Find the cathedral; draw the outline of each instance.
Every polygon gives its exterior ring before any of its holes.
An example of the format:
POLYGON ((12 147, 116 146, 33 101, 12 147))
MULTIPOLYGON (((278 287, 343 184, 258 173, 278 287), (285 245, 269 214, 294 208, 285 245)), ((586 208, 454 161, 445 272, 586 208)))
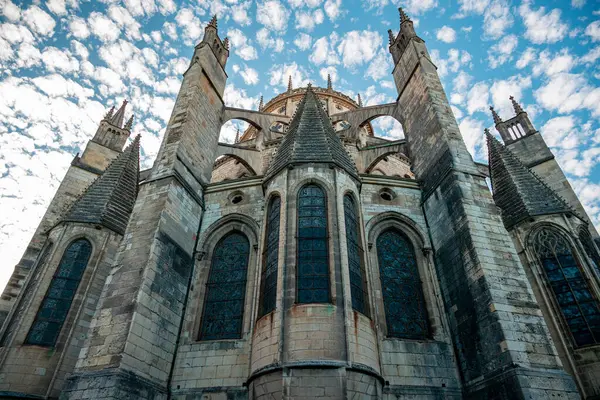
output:
POLYGON ((498 136, 486 130, 489 164, 476 163, 469 154, 424 41, 416 33, 411 20, 401 9, 399 34, 389 31, 389 49, 395 65, 392 73, 398 94, 394 103, 366 106, 331 87, 293 87, 251 110, 227 107, 223 101, 230 41, 218 35, 216 17, 210 21, 190 60, 155 162, 151 169, 139 171, 140 136, 130 137, 133 117, 127 118, 126 102, 108 112, 83 152, 74 159, 1 297, 0 364, 0 399, 181 399, 232 400, 295 399, 600 399, 600 241, 596 230, 543 138, 514 98, 514 116, 501 116, 491 109, 498 136), (374 136, 371 120, 390 115, 402 124, 406 139, 389 140, 374 136), (222 124, 237 118, 250 124, 231 144, 218 142, 222 124))

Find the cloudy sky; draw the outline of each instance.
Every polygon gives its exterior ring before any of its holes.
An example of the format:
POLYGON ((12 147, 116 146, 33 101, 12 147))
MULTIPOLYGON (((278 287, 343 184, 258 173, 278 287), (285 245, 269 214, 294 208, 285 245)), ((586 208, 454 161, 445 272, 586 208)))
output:
MULTIPOLYGON (((600 64, 600 2, 596 0, 355 0, 177 1, 171 0, 74 0, 22 1, 0 0, 0 252, 3 262, 0 268, 0 288, 4 285, 27 244, 72 159, 93 135, 107 108, 128 98, 135 114, 134 133, 142 133, 143 168, 150 167, 156 153, 186 66, 210 16, 217 14, 220 37, 230 37, 232 51, 226 68, 229 78, 224 98, 231 107, 256 108, 261 93, 267 100, 285 89, 290 74, 296 87, 311 82, 324 87, 329 73, 335 88, 353 97, 360 93, 365 105, 390 102, 397 97, 391 76, 392 61, 387 49, 387 29, 399 30, 398 6, 403 6, 415 23, 418 34, 425 40, 435 62, 469 150, 477 160, 486 161, 483 129, 493 124, 487 109, 492 104, 505 119, 512 116, 508 95, 518 98, 554 152, 596 225, 600 225, 600 64)), ((376 134, 391 137, 402 136, 401 129, 391 120, 383 118, 375 121, 376 134)), ((232 141, 237 127, 231 122, 221 132, 222 140, 232 141)))

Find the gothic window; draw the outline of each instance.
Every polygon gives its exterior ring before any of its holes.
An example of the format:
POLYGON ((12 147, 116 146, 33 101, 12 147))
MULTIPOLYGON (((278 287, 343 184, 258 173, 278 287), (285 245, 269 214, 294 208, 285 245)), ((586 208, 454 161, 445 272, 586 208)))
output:
POLYGON ((387 328, 387 336, 392 337, 412 339, 423 339, 429 336, 429 326, 419 274, 413 246, 405 236, 396 230, 388 230, 381 234, 377 239, 376 243, 387 328))
POLYGON ((352 309, 367 315, 367 303, 366 276, 364 264, 364 252, 361 245, 359 220, 355 203, 351 195, 348 194, 344 196, 344 210, 346 235, 351 291, 352 309))
POLYGON ((63 324, 66 318, 84 271, 90 258, 92 247, 90 242, 85 239, 80 239, 71 243, 64 253, 56 272, 27 337, 25 343, 44 346, 51 346, 55 344, 63 324))
POLYGON ((268 314, 276 308, 278 258, 280 215, 281 199, 277 196, 271 200, 268 208, 265 247, 263 255, 263 266, 261 276, 261 298, 259 306, 259 317, 268 314))
POLYGON ((211 266, 206 287, 206 291, 199 340, 237 339, 241 337, 249 252, 249 243, 246 237, 239 232, 235 231, 221 239, 214 249, 211 266))
POLYGON ((579 234, 579 237, 582 244, 586 253, 591 260, 593 265, 592 266, 600 276, 600 255, 596 249, 590 234, 586 227, 582 227, 579 234))
POLYGON ((594 297, 568 242, 564 237, 553 230, 545 228, 539 231, 533 240, 533 248, 544 270, 547 279, 569 329, 577 346, 582 346, 600 343, 600 312, 598 300, 594 297))
POLYGON ((330 301, 327 225, 327 210, 325 193, 319 186, 311 184, 302 188, 299 193, 298 203, 297 268, 297 303, 322 303, 330 301))

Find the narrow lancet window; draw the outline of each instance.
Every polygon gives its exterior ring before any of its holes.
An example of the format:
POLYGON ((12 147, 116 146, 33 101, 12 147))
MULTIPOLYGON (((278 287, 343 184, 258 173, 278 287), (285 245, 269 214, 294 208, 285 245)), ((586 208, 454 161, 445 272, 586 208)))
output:
POLYGON ((44 346, 54 346, 71 306, 74 297, 90 257, 92 248, 91 243, 85 239, 78 239, 70 244, 64 253, 62 258, 27 337, 26 343, 44 346))
POLYGON ((364 252, 361 244, 359 220, 356 205, 351 195, 348 194, 344 196, 344 208, 346 235, 351 292, 352 305, 353 309, 367 315, 367 303, 366 276, 364 264, 364 252))
POLYGON ((592 262, 592 266, 600 277, 600 255, 597 250, 592 238, 587 227, 582 227, 580 230, 579 237, 582 244, 586 253, 592 262))
POLYGON ((298 200, 297 279, 297 303, 324 303, 330 301, 330 295, 327 234, 327 215, 326 196, 322 189, 318 186, 312 184, 302 187, 299 193, 298 200))
POLYGON ((200 340, 237 339, 241 338, 249 252, 249 242, 243 234, 234 231, 221 239, 214 249, 211 266, 207 282, 203 313, 199 337, 200 340))
POLYGON ((552 229, 544 228, 537 233, 533 240, 533 248, 542 266, 546 276, 563 316, 577 346, 584 346, 600 343, 600 311, 598 302, 588 284, 566 238, 552 229))
POLYGON ((412 339, 426 339, 429 335, 429 328, 427 314, 414 249, 409 240, 402 234, 395 230, 387 230, 379 236, 376 243, 387 328, 387 336, 392 337, 412 339))
POLYGON ((281 205, 281 201, 280 197, 273 197, 270 202, 267 214, 267 221, 265 243, 265 249, 263 253, 263 264, 261 276, 261 299, 259 305, 259 317, 266 315, 276 308, 277 286, 277 282, 279 246, 280 211, 281 205))

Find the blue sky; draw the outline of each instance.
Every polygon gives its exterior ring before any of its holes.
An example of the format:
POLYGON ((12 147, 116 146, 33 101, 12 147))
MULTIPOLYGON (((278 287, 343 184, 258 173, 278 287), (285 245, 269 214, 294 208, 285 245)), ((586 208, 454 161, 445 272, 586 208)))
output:
MULTIPOLYGON (((493 104, 504 119, 513 116, 508 96, 516 96, 550 145, 597 226, 600 222, 600 64, 600 3, 596 0, 413 0, 398 1, 298 0, 237 1, 111 0, 96 1, 72 0, 22 1, 0 0, 0 252, 5 263, 0 270, 0 286, 4 286, 14 264, 18 261, 72 159, 92 136, 107 109, 127 97, 135 114, 134 133, 142 133, 142 167, 151 167, 180 85, 181 76, 210 16, 217 13, 220 37, 230 37, 231 53, 226 70, 229 76, 225 97, 227 105, 256 109, 261 93, 266 101, 286 88, 289 74, 296 86, 312 83, 324 87, 329 73, 335 89, 354 97, 360 92, 364 105, 391 102, 397 96, 391 75, 392 61, 387 49, 387 30, 400 28, 397 7, 402 6, 413 20, 418 34, 425 40, 436 65, 468 147, 476 160, 487 159, 482 130, 493 125, 487 107, 493 104)), ((403 135, 400 127, 392 119, 375 120, 376 134, 393 138, 403 135)), ((235 123, 228 123, 221 132, 222 140, 231 141, 235 134, 235 123)))

